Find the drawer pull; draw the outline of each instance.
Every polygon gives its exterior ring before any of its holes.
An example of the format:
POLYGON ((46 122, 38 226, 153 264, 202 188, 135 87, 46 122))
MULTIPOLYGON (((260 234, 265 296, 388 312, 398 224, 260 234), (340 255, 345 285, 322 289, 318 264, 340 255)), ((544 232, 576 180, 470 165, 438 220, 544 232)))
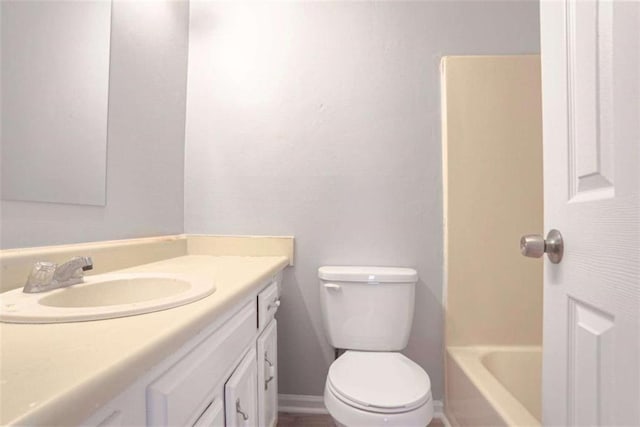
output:
POLYGON ((236 401, 236 412, 241 415, 244 421, 246 421, 250 418, 249 417, 245 412, 244 413, 240 405, 240 401, 239 397, 236 401))
POLYGON ((268 366, 267 365, 267 370, 269 377, 269 378, 265 380, 265 384, 264 386, 266 391, 268 388, 268 384, 274 379, 275 375, 275 368, 272 362, 268 361, 267 354, 265 353, 264 361, 265 361, 268 366))

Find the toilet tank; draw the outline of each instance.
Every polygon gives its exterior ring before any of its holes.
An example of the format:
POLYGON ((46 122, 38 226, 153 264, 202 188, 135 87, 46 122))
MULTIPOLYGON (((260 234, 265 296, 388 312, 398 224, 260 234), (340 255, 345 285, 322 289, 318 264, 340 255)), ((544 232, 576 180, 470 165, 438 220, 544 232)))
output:
POLYGON ((408 268, 325 266, 318 270, 321 298, 321 307, 324 326, 329 341, 334 348, 373 351, 398 351, 406 347, 411 329, 414 311, 415 285, 418 278, 416 270, 408 268))

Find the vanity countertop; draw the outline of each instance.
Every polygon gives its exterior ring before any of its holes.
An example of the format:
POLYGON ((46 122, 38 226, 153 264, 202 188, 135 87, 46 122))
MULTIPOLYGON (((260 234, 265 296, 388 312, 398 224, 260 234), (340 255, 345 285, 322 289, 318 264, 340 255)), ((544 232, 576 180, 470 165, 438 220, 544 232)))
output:
POLYGON ((215 281, 217 289, 212 295, 187 305, 147 314, 97 321, 49 324, 16 324, 0 323, 0 425, 15 424, 46 425, 77 424, 125 389, 139 377, 172 353, 234 306, 240 303, 290 262, 285 256, 249 257, 231 256, 188 255, 121 270, 118 272, 144 272, 183 273, 215 281))

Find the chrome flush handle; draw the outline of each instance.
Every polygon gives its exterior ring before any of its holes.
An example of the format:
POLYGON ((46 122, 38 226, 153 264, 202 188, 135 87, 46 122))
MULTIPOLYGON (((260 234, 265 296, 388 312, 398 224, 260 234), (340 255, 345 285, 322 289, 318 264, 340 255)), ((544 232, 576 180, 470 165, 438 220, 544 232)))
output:
POLYGON ((540 235, 534 235, 534 234, 522 236, 520 240, 520 248, 522 255, 529 257, 538 258, 542 257, 545 252, 552 263, 557 264, 561 262, 563 256, 564 246, 562 235, 558 230, 552 229, 548 234, 546 240, 540 235))

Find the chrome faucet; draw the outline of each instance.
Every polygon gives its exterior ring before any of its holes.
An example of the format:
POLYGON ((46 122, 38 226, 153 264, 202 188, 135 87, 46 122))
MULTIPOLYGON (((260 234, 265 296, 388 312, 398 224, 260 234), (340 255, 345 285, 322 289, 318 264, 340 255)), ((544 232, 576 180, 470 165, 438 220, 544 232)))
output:
POLYGON ((60 265, 49 262, 36 262, 33 267, 31 272, 23 289, 23 293, 35 293, 44 292, 81 283, 83 280, 83 272, 93 268, 93 263, 91 257, 75 257, 65 263, 60 265))

